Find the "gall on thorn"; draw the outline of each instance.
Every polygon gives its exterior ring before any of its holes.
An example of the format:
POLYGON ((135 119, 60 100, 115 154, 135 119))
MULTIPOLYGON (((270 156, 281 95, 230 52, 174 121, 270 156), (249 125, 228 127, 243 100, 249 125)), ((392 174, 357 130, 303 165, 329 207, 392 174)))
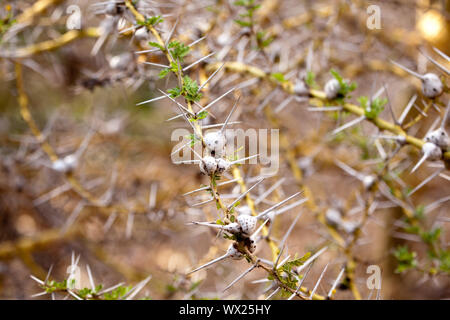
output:
POLYGON ((224 123, 219 131, 207 133, 204 137, 203 140, 207 149, 211 156, 218 158, 223 157, 225 153, 226 143, 227 141, 225 136, 224 131, 232 115, 236 108, 239 101, 240 97, 238 97, 235 102, 232 109, 228 115, 224 123))
POLYGON ((310 88, 309 87, 303 78, 300 78, 296 80, 293 90, 295 95, 301 97, 309 96, 309 92, 310 88))
POLYGON ((342 221, 342 215, 340 211, 336 209, 332 208, 330 208, 326 211, 325 216, 325 217, 327 224, 335 228, 336 228, 341 225, 342 221))
POLYGON ((195 272, 208 267, 212 265, 225 259, 230 258, 234 260, 240 260, 244 258, 244 256, 239 249, 247 248, 250 253, 254 253, 256 249, 256 245, 257 237, 268 220, 266 220, 249 238, 245 238, 238 242, 234 242, 228 247, 227 251, 224 255, 213 260, 187 273, 187 275, 191 274, 195 272))
POLYGON ((354 222, 350 221, 343 221, 341 224, 341 228, 347 233, 351 234, 355 232, 358 227, 358 224, 354 222))
POLYGON ((428 73, 424 75, 423 75, 421 79, 422 81, 422 91, 425 97, 430 98, 435 98, 439 96, 443 93, 443 85, 441 81, 437 75, 432 73, 428 73))
POLYGON ((339 82, 337 79, 333 78, 334 79, 330 79, 325 85, 324 89, 326 96, 326 97, 328 100, 332 100, 338 97, 341 87, 339 82))
POLYGON ((256 226, 257 221, 256 217, 250 216, 238 216, 236 220, 238 222, 234 222, 224 225, 215 223, 203 222, 192 222, 192 224, 205 226, 217 229, 223 230, 233 235, 239 235, 244 238, 248 238, 254 230, 256 226))
POLYGON ((442 151, 440 147, 439 147, 435 144, 431 142, 426 142, 422 147, 421 151, 423 156, 422 157, 415 166, 412 170, 411 173, 415 172, 425 160, 434 161, 439 160, 442 156, 442 151))
POLYGON ((247 245, 246 243, 248 250, 249 248, 250 253, 254 253, 256 250, 256 240, 252 238, 249 238, 247 242, 249 243, 247 245))
POLYGON ((249 250, 252 254, 253 253, 256 251, 256 242, 257 244, 259 234, 262 230, 269 220, 267 218, 249 238, 244 239, 245 245, 249 250))
POLYGON ((433 143, 428 142, 424 144, 422 148, 422 154, 426 156, 428 160, 433 161, 435 161, 440 159, 442 155, 442 151, 441 150, 438 146, 433 143))
POLYGON ((367 175, 362 178, 363 187, 364 185, 365 189, 370 190, 375 184, 377 180, 377 177, 374 175, 367 175))
POLYGON ((124 8, 119 3, 114 0, 110 0, 106 5, 104 13, 113 16, 122 14, 124 12, 124 8))
POLYGON ((113 56, 108 59, 109 65, 112 69, 122 70, 126 70, 133 62, 133 56, 130 52, 126 52, 119 55, 113 56))
POLYGON ((238 249, 238 243, 234 241, 228 248, 226 253, 222 256, 215 259, 187 273, 187 275, 191 274, 198 271, 202 269, 204 269, 216 263, 226 259, 230 258, 234 260, 241 260, 244 256, 238 249))
POLYGON ((444 129, 443 128, 439 128, 439 129, 433 131, 427 134, 424 141, 432 143, 440 147, 441 149, 446 150, 450 145, 450 139, 448 135, 444 129))
POLYGON ((67 173, 73 171, 76 167, 78 163, 78 159, 77 159, 76 155, 72 154, 68 155, 61 159, 59 159, 52 163, 52 169, 58 172, 67 173))
POLYGON ((357 229, 358 225, 354 222, 345 220, 342 218, 342 214, 339 210, 334 208, 331 208, 326 211, 325 216, 325 217, 327 224, 336 229, 340 229, 347 233, 352 233, 357 229))
POLYGON ((211 132, 206 134, 203 139, 206 147, 211 156, 217 157, 221 157, 223 156, 225 152, 226 142, 226 138, 222 131, 217 131, 215 132, 211 132))
POLYGON ((210 156, 206 156, 200 161, 199 166, 201 172, 206 175, 211 176, 215 174, 217 170, 217 163, 215 158, 210 156))
POLYGON ((377 176, 374 175, 364 174, 355 170, 344 163, 336 159, 335 164, 347 173, 361 181, 364 187, 368 190, 369 190, 375 185, 377 180, 377 176))
POLYGON ((216 172, 219 174, 221 174, 229 169, 231 165, 231 163, 225 159, 220 158, 216 160, 217 167, 216 172))
POLYGON ((206 156, 202 158, 197 152, 191 148, 196 155, 201 159, 199 160, 189 160, 174 162, 174 164, 189 164, 198 163, 201 172, 206 175, 211 176, 215 174, 222 173, 227 170, 233 165, 259 156, 259 154, 240 159, 234 161, 230 161, 223 159, 217 159, 211 156, 206 156), (221 166, 218 170, 218 163, 221 166))
POLYGON ((424 96, 431 99, 435 98, 439 96, 443 93, 443 85, 441 81, 437 75, 433 73, 427 73, 423 75, 409 69, 394 61, 390 61, 395 65, 415 77, 422 81, 422 91, 424 96))
POLYGON ((251 215, 239 215, 236 220, 239 225, 244 236, 250 236, 251 234, 254 230, 256 226, 257 222, 257 218, 251 215))
POLYGON ((94 133, 93 129, 89 131, 80 145, 77 150, 73 153, 66 156, 62 158, 58 159, 51 164, 51 168, 56 171, 66 173, 71 172, 77 167, 79 159, 87 147, 94 133))
POLYGON ((393 140, 397 142, 401 146, 406 144, 406 137, 402 135, 377 135, 373 137, 376 138, 388 140, 393 140))
POLYGON ((231 234, 236 235, 240 233, 241 233, 241 229, 239 224, 237 222, 233 222, 223 226, 221 226, 221 228, 231 234))
POLYGON ((233 235, 236 235, 241 233, 241 229, 240 225, 236 222, 230 223, 226 225, 222 225, 214 223, 204 222, 192 222, 192 224, 199 225, 207 226, 212 228, 219 229, 223 230, 233 235))
POLYGON ((142 41, 148 39, 149 33, 148 35, 148 30, 146 28, 142 27, 142 28, 137 28, 134 34, 135 39, 138 41, 142 41))
POLYGON ((234 260, 239 260, 243 258, 244 257, 242 253, 237 249, 238 245, 236 242, 230 245, 227 251, 228 256, 234 260))

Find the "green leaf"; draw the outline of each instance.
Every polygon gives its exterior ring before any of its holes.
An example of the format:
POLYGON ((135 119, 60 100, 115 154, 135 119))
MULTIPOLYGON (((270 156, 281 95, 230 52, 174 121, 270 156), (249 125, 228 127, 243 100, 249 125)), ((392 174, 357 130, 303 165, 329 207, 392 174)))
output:
POLYGON ((160 71, 159 76, 160 79, 162 79, 166 77, 168 73, 169 74, 171 70, 170 68, 164 68, 164 69, 160 71))
POLYGON ((252 25, 251 22, 244 21, 239 19, 235 19, 234 22, 238 24, 242 27, 250 27, 252 25))
POLYGON ((191 135, 187 136, 190 140, 190 146, 193 147, 196 143, 196 142, 200 141, 195 134, 189 134, 191 135))
POLYGON ((281 73, 272 73, 271 76, 272 78, 281 83, 285 82, 287 80, 283 77, 285 76, 281 73))
POLYGON ((190 49, 190 47, 185 45, 182 43, 176 40, 174 41, 172 41, 168 46, 169 49, 171 49, 170 51, 172 56, 174 59, 175 60, 179 60, 181 63, 184 62, 184 57, 189 53, 190 49))
POLYGON ((420 220, 424 218, 425 214, 425 206, 421 205, 416 208, 415 207, 414 215, 416 218, 420 220))
POLYGON ((439 257, 440 263, 439 269, 442 271, 449 273, 450 273, 450 250, 445 250, 441 252, 439 257))
POLYGON ((173 293, 177 291, 177 288, 174 286, 170 284, 169 283, 166 287, 166 289, 169 293, 173 293))
POLYGON ((316 85, 315 80, 315 75, 312 71, 308 71, 305 79, 305 83, 310 87, 314 87, 316 85))
POLYGON ((429 244, 431 244, 438 240, 441 233, 441 228, 437 228, 435 229, 427 232, 423 232, 421 235, 422 240, 423 238, 423 241, 429 244))
POLYGON ((144 22, 140 21, 136 22, 140 25, 147 26, 154 26, 164 21, 162 17, 160 16, 153 16, 149 18, 147 18, 144 22))
POLYGON ((182 91, 179 87, 174 87, 176 88, 169 89, 168 92, 171 96, 173 98, 179 97, 181 95, 182 91))
POLYGON ((340 84, 340 88, 339 93, 338 91, 339 96, 338 100, 342 100, 346 98, 349 93, 355 90, 357 86, 356 83, 350 83, 350 84, 342 78, 342 77, 336 70, 332 69, 331 68, 330 72, 333 76, 339 83, 340 84))
POLYGON ((200 120, 201 120, 207 117, 208 116, 208 112, 207 111, 203 111, 197 114, 197 119, 200 120))
POLYGON ((189 290, 190 292, 194 290, 201 284, 203 280, 199 280, 194 282, 193 282, 189 290))
POLYGON ((401 273, 407 270, 415 268, 417 265, 416 254, 417 256, 416 252, 410 252, 407 246, 400 246, 395 249, 394 254, 394 255, 398 262, 399 263, 395 271, 397 273, 401 273))
POLYGON ((107 300, 118 300, 120 299, 131 290, 132 287, 130 286, 125 287, 121 286, 119 286, 119 287, 109 293, 105 293, 104 297, 106 301, 107 300))
POLYGON ((148 44, 153 47, 159 48, 160 50, 165 51, 165 48, 158 43, 156 42, 149 42, 148 44))
POLYGON ((259 46, 263 48, 267 47, 275 39, 272 37, 266 37, 266 32, 264 31, 258 31, 256 35, 259 46))
POLYGON ((94 292, 95 293, 96 293, 100 292, 103 287, 103 286, 104 285, 100 284, 96 286, 94 292))
POLYGON ((309 253, 308 251, 305 255, 298 259, 296 255, 293 260, 290 260, 285 263, 281 268, 286 272, 290 272, 294 266, 300 266, 304 264, 308 259, 311 255, 310 251, 309 253))
POLYGON ((183 79, 183 84, 182 95, 189 101, 198 101, 202 98, 202 94, 198 92, 198 85, 196 81, 191 79, 190 77, 186 75, 183 79))
POLYGON ((368 97, 364 96, 362 96, 357 99, 364 110, 366 118, 370 119, 374 119, 384 110, 384 106, 387 102, 387 99, 383 98, 385 99, 375 98, 370 104, 368 97))

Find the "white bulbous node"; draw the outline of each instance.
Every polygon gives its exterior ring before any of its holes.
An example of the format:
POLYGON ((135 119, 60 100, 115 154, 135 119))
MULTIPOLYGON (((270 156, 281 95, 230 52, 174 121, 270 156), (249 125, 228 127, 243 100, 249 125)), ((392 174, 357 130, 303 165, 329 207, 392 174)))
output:
POLYGON ((443 91, 443 85, 441 81, 437 75, 432 73, 428 73, 423 76, 422 83, 422 90, 424 95, 428 98, 433 98, 437 97, 441 95, 443 91))
POLYGON ((220 158, 218 159, 216 159, 217 169, 216 168, 217 173, 221 174, 229 169, 231 165, 230 166, 230 162, 224 159, 220 158))
POLYGON ((67 167, 63 159, 59 159, 52 163, 52 169, 59 172, 65 172, 67 167))
POLYGON ((328 225, 329 224, 331 226, 336 227, 340 225, 342 221, 342 217, 340 211, 336 209, 332 208, 331 208, 326 211, 325 216, 328 225))
POLYGON ((200 169, 201 172, 207 175, 212 175, 216 172, 217 166, 216 159, 213 157, 209 156, 205 156, 202 160, 199 165, 200 169))
POLYGON ((427 142, 423 145, 422 149, 422 153, 425 155, 427 155, 427 160, 433 161, 438 160, 442 157, 442 151, 438 146, 433 143, 429 142, 427 142))
POLYGON ((224 226, 223 228, 224 230, 233 234, 236 234, 240 232, 241 230, 240 225, 238 223, 234 222, 235 223, 230 223, 224 226))
POLYGON ((256 249, 256 239, 251 238, 250 237, 249 242, 248 248, 251 253, 254 253, 256 249))
POLYGON ((354 233, 358 226, 357 224, 351 221, 343 221, 341 225, 342 229, 347 233, 354 233))
POLYGON ((229 247, 227 251, 227 253, 231 258, 235 260, 239 260, 243 258, 243 254, 236 249, 238 248, 234 247, 238 245, 236 243, 232 243, 229 247))
POLYGON ((366 175, 365 177, 364 175, 363 181, 362 181, 365 188, 368 189, 372 188, 375 183, 377 179, 376 176, 372 175, 366 175))
POLYGON ((112 69, 116 69, 123 70, 127 69, 130 64, 131 64, 133 60, 133 56, 130 52, 126 52, 119 55, 111 57, 109 60, 109 64, 112 69))
POLYGON ((298 96, 308 96, 309 94, 309 88, 304 79, 299 79, 295 82, 294 87, 294 94, 298 96))
POLYGON ((425 138, 425 141, 430 142, 438 146, 442 149, 447 149, 450 145, 450 139, 448 135, 444 129, 443 128, 439 128, 439 129, 433 131, 427 134, 425 138))
POLYGON ((207 133, 204 137, 204 142, 211 156, 218 158, 222 157, 225 153, 226 139, 225 135, 221 132, 219 131, 215 131, 217 132, 213 132, 207 133))
POLYGON ((136 30, 134 36, 135 34, 135 37, 138 41, 145 40, 148 38, 148 34, 147 29, 143 27, 136 30))
POLYGON ((75 169, 77 165, 78 161, 77 157, 75 155, 71 154, 72 155, 68 155, 61 159, 56 160, 52 165, 52 169, 56 171, 66 173, 71 171, 75 169))
POLYGON ((108 2, 105 9, 105 13, 109 15, 113 15, 113 16, 121 13, 122 11, 121 7, 116 3, 117 2, 113 0, 108 2))
POLYGON ((64 157, 64 161, 69 171, 75 169, 75 168, 77 165, 77 157, 75 155, 71 154, 64 157))
POLYGON ((250 235, 254 230, 256 226, 257 222, 257 218, 253 216, 249 215, 241 215, 237 217, 237 222, 240 226, 243 234, 248 235, 250 235))
POLYGON ((327 99, 330 100, 337 98, 340 88, 341 90, 340 84, 338 80, 333 78, 326 83, 324 89, 326 96, 327 99))

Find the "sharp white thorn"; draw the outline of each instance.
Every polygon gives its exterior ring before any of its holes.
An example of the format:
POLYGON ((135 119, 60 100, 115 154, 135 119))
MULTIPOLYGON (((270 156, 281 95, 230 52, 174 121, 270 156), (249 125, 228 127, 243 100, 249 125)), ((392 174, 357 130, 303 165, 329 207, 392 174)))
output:
POLYGON ((292 195, 280 202, 276 204, 268 209, 267 209, 258 215, 257 218, 260 218, 264 216, 275 209, 282 205, 286 202, 299 195, 303 192, 301 191, 292 195))
POLYGON ((392 60, 390 60, 391 62, 392 63, 406 72, 412 75, 417 78, 422 80, 423 78, 423 76, 416 72, 415 72, 408 68, 392 60))
POLYGON ((212 260, 209 262, 187 273, 187 275, 189 275, 198 271, 202 269, 204 269, 212 265, 225 259, 229 257, 229 255, 228 253, 224 254, 224 255, 212 260))
POLYGON ((319 278, 310 295, 310 299, 312 299, 322 279, 328 267, 329 263, 328 263, 323 270, 319 278))
POLYGON ((334 282, 327 296, 329 299, 332 295, 334 290, 337 286, 338 285, 341 278, 345 271, 345 268, 342 268, 338 276, 334 282))

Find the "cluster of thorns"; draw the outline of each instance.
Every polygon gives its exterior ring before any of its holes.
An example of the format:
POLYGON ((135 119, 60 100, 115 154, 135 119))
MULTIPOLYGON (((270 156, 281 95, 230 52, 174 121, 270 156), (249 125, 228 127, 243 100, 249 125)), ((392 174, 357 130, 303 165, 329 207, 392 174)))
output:
MULTIPOLYGON (((409 197, 438 175, 448 180, 448 176, 442 172, 450 167, 450 139, 445 129, 450 108, 450 103, 444 104, 439 99, 448 92, 445 81, 450 72, 443 64, 422 51, 422 54, 442 72, 443 76, 432 73, 420 74, 392 60, 392 64, 420 80, 424 104, 437 110, 443 116, 439 116, 422 139, 409 135, 405 121, 412 108, 419 109, 419 113, 426 114, 415 105, 417 95, 413 96, 399 117, 395 116, 389 98, 384 102, 379 98, 384 92, 389 96, 385 85, 359 106, 348 102, 350 92, 354 90, 349 80, 344 80, 337 74, 324 84, 322 91, 311 80, 313 52, 312 45, 308 49, 305 70, 293 73, 295 80, 290 82, 286 76, 281 80, 272 73, 248 64, 252 59, 256 59, 257 52, 245 62, 212 62, 213 51, 185 66, 183 58, 191 48, 202 43, 207 34, 195 40, 186 46, 171 40, 178 23, 178 19, 164 41, 157 26, 162 17, 147 15, 154 9, 152 2, 109 1, 93 4, 94 11, 103 18, 99 26, 90 36, 98 37, 90 54, 95 55, 119 33, 124 35, 129 34, 138 42, 151 40, 151 49, 143 48, 135 53, 144 59, 143 63, 161 69, 160 78, 170 74, 174 75, 178 83, 178 92, 160 90, 162 95, 137 104, 147 104, 168 98, 177 108, 177 115, 167 120, 184 119, 193 131, 193 139, 173 153, 186 149, 192 150, 197 159, 178 162, 174 164, 198 164, 200 172, 209 178, 211 185, 188 192, 186 195, 205 190, 211 192, 212 198, 195 206, 215 202, 221 214, 216 222, 192 222, 191 224, 217 229, 218 234, 231 241, 226 253, 189 272, 188 275, 226 259, 240 260, 245 258, 251 265, 224 289, 225 291, 253 270, 259 268, 267 271, 268 277, 260 282, 271 282, 269 299, 281 290, 290 294, 288 298, 315 299, 332 298, 342 280, 352 291, 355 298, 361 298, 355 283, 355 260, 351 252, 358 240, 365 223, 381 205, 381 198, 387 198, 389 203, 399 207, 411 218, 415 209, 409 197), (363 218, 358 221, 349 220, 339 203, 323 210, 318 208, 310 191, 303 183, 297 172, 296 178, 303 190, 293 194, 263 210, 259 210, 255 207, 282 185, 284 179, 275 183, 253 202, 249 193, 269 177, 255 177, 255 183, 248 189, 237 165, 259 156, 253 155, 240 159, 227 159, 227 139, 225 131, 238 104, 238 97, 223 123, 209 125, 212 107, 229 94, 240 91, 262 80, 276 86, 256 109, 264 110, 280 89, 289 95, 278 107, 274 114, 280 113, 291 101, 311 103, 311 112, 347 112, 358 117, 334 129, 330 135, 334 136, 364 121, 371 122, 380 130, 391 133, 374 135, 383 163, 382 169, 378 174, 362 173, 336 159, 334 163, 348 174, 361 181, 363 189, 369 195, 356 209, 364 212, 363 218), (281 240, 276 242, 271 234, 274 218, 305 203, 316 213, 319 219, 329 229, 332 240, 325 243, 312 255, 293 259, 285 252, 286 242, 300 216, 300 211, 281 240), (405 145, 411 145, 420 150, 422 155, 410 172, 415 172, 426 161, 440 161, 437 171, 423 181, 406 195, 393 194, 390 186, 383 180, 384 175, 393 171, 390 162, 405 145), (327 263, 313 289, 305 288, 303 284, 315 260, 329 247, 333 241, 346 253, 347 260, 325 297, 315 293, 327 269, 327 263), (217 84, 224 70, 251 75, 253 78, 229 90, 203 107, 199 102, 201 97, 217 84), (239 184, 241 192, 231 204, 226 204, 216 188, 235 182, 239 184), (205 70, 214 71, 199 85, 185 74, 192 68, 206 65, 205 70), (256 255, 257 244, 264 239, 271 247, 274 260, 270 261, 256 255), (167 64, 150 62, 144 57, 148 53, 165 57, 167 64), (379 143, 379 139, 391 140, 395 145, 394 150, 388 154, 379 143), (393 121, 389 122, 378 117, 386 103, 393 121), (229 176, 230 170, 234 179, 220 183, 215 182, 223 176, 229 176), (202 154, 197 153, 192 147, 201 142, 202 154), (219 127, 217 131, 204 134, 203 129, 219 127), (286 205, 289 201, 304 193, 304 198, 286 205), (239 205, 244 198, 248 205, 239 205), (181 54, 177 49, 186 50, 186 54, 181 54), (342 234, 350 236, 344 240, 342 234)), ((76 151, 63 157, 58 157, 45 141, 46 137, 35 126, 27 111, 27 104, 21 83, 20 67, 17 67, 18 85, 22 114, 50 158, 51 163, 43 162, 46 166, 65 174, 82 197, 100 207, 110 206, 111 195, 101 201, 92 197, 87 190, 74 180, 73 174, 94 133, 92 128, 76 151)), ((119 71, 126 71, 137 66, 133 54, 126 52, 108 59, 110 68, 119 71)), ((15 48, 0 54, 4 58, 20 58, 29 51, 15 48)), ((217 54, 223 60, 230 50, 235 39, 230 39, 223 50, 217 54)), ((425 211, 430 211, 448 200, 448 196, 427 206, 425 211)), ((434 47, 437 55, 446 63, 450 63, 450 58, 434 47)), ((146 79, 139 70, 139 85, 146 79)), ((252 29, 238 36, 252 34, 252 29)), ((135 75, 132 82, 137 88, 135 75)), ((263 59, 269 59, 264 52, 263 59)), ((35 46, 33 50, 42 50, 35 46)))

